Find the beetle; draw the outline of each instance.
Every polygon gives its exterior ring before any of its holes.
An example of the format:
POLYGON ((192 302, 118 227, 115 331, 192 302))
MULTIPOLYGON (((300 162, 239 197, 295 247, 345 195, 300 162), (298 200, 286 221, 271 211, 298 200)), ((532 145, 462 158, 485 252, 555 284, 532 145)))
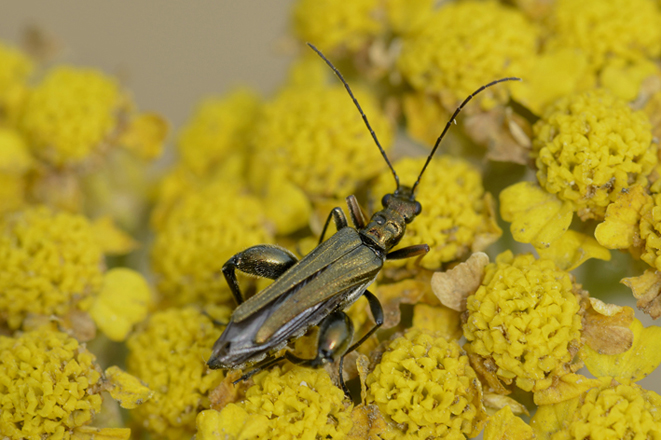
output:
POLYGON ((349 395, 342 373, 344 357, 358 347, 383 324, 383 309, 377 297, 367 289, 376 278, 385 261, 422 256, 430 250, 427 244, 415 245, 392 251, 405 234, 406 227, 422 210, 421 204, 415 200, 415 189, 444 136, 463 107, 476 95, 485 89, 501 82, 521 79, 517 78, 502 78, 483 86, 466 98, 453 114, 435 143, 415 183, 411 187, 400 184, 399 178, 347 82, 331 62, 314 45, 308 44, 329 66, 345 87, 393 175, 396 183, 395 192, 384 196, 381 202, 383 207, 368 220, 353 194, 346 199, 353 227, 349 225, 343 210, 337 207, 332 210, 323 227, 318 246, 300 260, 291 252, 278 246, 264 244, 251 247, 233 256, 224 264, 222 271, 238 305, 220 337, 214 344, 208 366, 213 369, 241 369, 251 365, 251 370, 234 383, 247 379, 257 372, 284 359, 298 364, 316 367, 339 359, 339 372, 340 382, 345 394, 349 395), (351 319, 342 311, 362 296, 367 298, 375 324, 362 338, 353 344, 353 327, 351 319), (287 350, 283 356, 277 357, 273 354, 285 347, 290 341, 301 336, 314 326, 318 326, 317 355, 312 359, 301 359, 287 350), (236 270, 252 275, 275 280, 269 286, 247 299, 243 296, 237 281, 236 270), (327 241, 323 241, 332 218, 337 230, 327 241))

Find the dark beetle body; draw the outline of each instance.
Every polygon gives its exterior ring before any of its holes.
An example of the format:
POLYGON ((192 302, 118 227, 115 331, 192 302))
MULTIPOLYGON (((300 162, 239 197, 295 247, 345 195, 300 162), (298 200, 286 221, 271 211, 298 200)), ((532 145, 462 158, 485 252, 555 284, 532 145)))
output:
MULTIPOLYGON (((224 332, 214 345, 212 355, 208 363, 211 368, 237 369, 260 360, 270 353, 283 347, 289 339, 298 337, 336 311, 346 308, 362 295, 380 272, 389 250, 397 244, 404 235, 406 225, 422 210, 419 203, 404 196, 391 196, 384 198, 384 209, 374 214, 370 223, 357 230, 347 225, 345 216, 339 208, 334 209, 338 231, 301 260, 288 269, 266 288, 238 306, 224 332)), ((350 202, 349 207, 355 222, 357 216, 350 202)), ((401 192, 408 194, 404 186, 401 192)))
POLYGON ((358 299, 375 279, 385 260, 385 252, 366 245, 357 230, 346 226, 315 249, 266 288, 241 304, 235 311, 226 329, 216 343, 209 364, 212 368, 243 368, 246 364, 261 360, 270 352, 281 349, 289 339, 298 337, 334 311, 343 309, 358 299))

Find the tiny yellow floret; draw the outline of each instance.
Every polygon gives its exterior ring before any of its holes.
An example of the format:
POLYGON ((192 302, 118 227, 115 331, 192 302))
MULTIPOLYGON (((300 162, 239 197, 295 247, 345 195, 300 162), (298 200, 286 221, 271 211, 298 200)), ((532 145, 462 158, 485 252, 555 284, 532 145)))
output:
POLYGON ((366 402, 377 404, 381 412, 395 425, 391 431, 382 433, 386 439, 396 438, 419 439, 437 438, 458 439, 476 436, 482 428, 486 415, 482 400, 482 389, 465 353, 456 342, 447 340, 441 336, 416 329, 411 330, 390 342, 378 365, 367 377, 368 392, 366 402))
POLYGON ((106 389, 113 398, 117 400, 122 408, 133 409, 150 399, 154 393, 137 378, 115 366, 110 366, 104 373, 107 382, 106 389))
POLYGON ((568 273, 559 269, 551 260, 537 259, 531 254, 513 255, 510 251, 506 251, 487 267, 482 286, 467 301, 468 316, 464 327, 464 335, 469 342, 464 346, 468 352, 478 355, 486 362, 495 364, 498 368, 495 373, 499 380, 506 384, 514 382, 520 388, 527 391, 543 390, 552 384, 552 374, 555 369, 571 361, 573 357, 572 346, 578 344, 582 327, 579 302, 573 291, 572 281, 568 273))
POLYGON ((131 269, 125 268, 113 268, 104 275, 103 285, 99 294, 94 300, 89 311, 97 326, 108 338, 114 341, 123 341, 128 335, 134 325, 144 320, 153 301, 152 295, 148 284, 141 274, 131 269))
POLYGON ((70 439, 76 428, 88 424, 101 409, 102 399, 98 386, 101 375, 95 362, 95 356, 77 341, 63 333, 52 330, 48 327, 43 327, 14 338, 0 336, 0 431, 4 438, 15 440, 70 439))

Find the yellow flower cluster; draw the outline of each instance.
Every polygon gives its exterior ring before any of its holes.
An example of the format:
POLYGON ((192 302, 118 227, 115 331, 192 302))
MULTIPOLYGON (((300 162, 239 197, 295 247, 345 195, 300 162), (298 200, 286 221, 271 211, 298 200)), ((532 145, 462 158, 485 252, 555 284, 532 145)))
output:
POLYGON ((570 0, 559 0, 554 3, 548 22, 551 35, 547 42, 549 50, 560 48, 571 48, 580 49, 597 71, 617 59, 623 59, 630 62, 636 62, 650 58, 658 58, 661 54, 661 13, 656 3, 645 0, 589 0, 578 2, 570 0))
POLYGON ((332 0, 317 1, 313 0, 300 0, 295 5, 293 11, 293 29, 296 36, 302 41, 310 41, 322 50, 331 52, 344 47, 352 51, 359 50, 378 34, 382 32, 383 25, 380 21, 377 12, 378 0, 360 0, 342 4, 332 0))
POLYGON ((82 346, 75 339, 46 327, 14 337, 0 336, 0 430, 4 438, 15 440, 24 439, 36 440, 45 438, 54 439, 65 439, 75 438, 75 429, 89 423, 95 414, 101 410, 102 399, 99 386, 101 373, 95 363, 95 356, 82 346))
POLYGON ((396 425, 392 431, 383 433, 384 438, 398 438, 403 435, 411 439, 443 438, 460 439, 477 435, 482 428, 486 415, 482 402, 482 388, 474 371, 469 364, 468 358, 459 345, 440 336, 413 329, 390 342, 378 365, 367 377, 366 383, 369 388, 366 402, 376 404, 384 415, 396 425))
MULTIPOLYGON (((494 1, 478 1, 449 2, 438 9, 413 32, 403 38, 401 53, 397 62, 397 67, 407 81, 417 90, 428 93, 439 94, 443 103, 452 107, 478 88, 489 81, 508 76, 523 76, 536 51, 538 30, 521 12, 494 1)), ((485 106, 493 106, 494 102, 502 102, 508 98, 504 92, 507 86, 489 91, 491 101, 482 98, 485 106)))
POLYGON ((467 299, 467 313, 464 334, 468 342, 465 348, 470 353, 480 356, 483 362, 493 363, 496 367, 495 375, 498 380, 506 384, 514 383, 520 388, 527 391, 544 390, 553 384, 555 370, 571 361, 579 344, 581 325, 580 307, 569 274, 561 270, 550 260, 538 259, 529 254, 514 256, 510 251, 506 251, 487 267, 483 282, 475 294, 467 299))
POLYGON ((34 68, 32 60, 22 52, 0 41, 0 108, 4 107, 5 101, 9 99, 12 92, 16 92, 16 88, 24 85, 34 68))
MULTIPOLYGON (((275 98, 264 105, 252 137, 253 153, 250 168, 250 182, 260 191, 279 179, 291 181, 310 197, 344 197, 354 192, 358 185, 373 177, 386 166, 365 125, 344 88, 340 85, 311 87, 291 87, 283 89, 275 98)), ((384 148, 388 150, 392 142, 393 128, 372 95, 357 88, 354 92, 384 148)))
POLYGON ((117 124, 118 111, 124 106, 123 97, 115 80, 98 71, 87 69, 78 69, 62 66, 50 71, 38 86, 31 90, 19 117, 18 125, 27 138, 37 156, 57 166, 61 166, 79 163, 97 149, 101 148, 117 124))
POLYGON ((278 439, 311 439, 320 438, 339 439, 344 438, 352 426, 351 415, 351 405, 344 400, 344 393, 332 383, 328 374, 322 369, 313 369, 296 366, 288 363, 281 367, 276 367, 259 373, 253 378, 254 384, 246 392, 245 400, 235 404, 231 402, 219 412, 212 410, 201 412, 197 419, 198 432, 196 438, 200 440, 212 440, 218 438, 224 438, 229 440, 278 439))
POLYGON ((127 362, 129 372, 141 379, 154 393, 152 398, 135 410, 133 414, 147 430, 160 438, 177 439, 191 436, 195 428, 195 421, 198 411, 209 408, 208 392, 219 384, 223 377, 222 371, 209 371, 205 362, 211 354, 211 347, 220 334, 209 318, 193 308, 177 309, 174 308, 152 314, 142 329, 131 335, 126 344, 129 350, 127 362))
MULTIPOLYGON (((597 438, 607 440, 613 440, 629 438, 653 438, 661 436, 661 415, 658 410, 661 406, 661 396, 652 391, 645 390, 635 383, 622 383, 609 377, 600 378, 601 386, 597 386, 582 394, 568 405, 564 405, 562 413, 563 418, 554 431, 548 432, 550 440, 597 438)), ((541 409, 531 421, 532 427, 543 426, 550 417, 549 411, 555 411, 553 407, 541 409)))
POLYGON ((533 154, 538 169, 537 176, 542 187, 552 194, 558 194, 560 199, 570 201, 582 219, 602 219, 609 203, 613 202, 620 192, 635 184, 646 184, 648 175, 657 163, 657 145, 652 143, 651 128, 647 116, 642 112, 633 112, 626 103, 604 90, 595 90, 563 98, 548 108, 543 117, 534 127, 533 154))
POLYGON ((12 329, 19 328, 27 314, 62 315, 77 305, 81 301, 97 293, 101 288, 104 263, 102 250, 96 241, 90 222, 84 217, 79 215, 53 211, 45 207, 34 207, 23 211, 0 218, 0 313, 0 319, 5 320, 12 329))
POLYGON ((252 91, 248 89, 240 89, 222 98, 210 98, 200 103, 197 109, 187 124, 180 132, 177 147, 183 163, 187 169, 200 176, 206 176, 232 155, 245 155, 250 132, 260 104, 259 97, 252 91))
MULTIPOLYGON (((429 245, 431 251, 418 263, 423 267, 430 269, 439 269, 442 264, 463 258, 472 251, 480 251, 496 240, 502 233, 496 222, 490 194, 485 193, 479 171, 467 161, 449 156, 441 156, 431 161, 416 191, 416 199, 422 204, 422 214, 406 227, 406 234, 400 243, 400 247, 425 243, 429 245)), ((427 158, 404 158, 394 164, 401 181, 412 186, 418 176, 427 158)), ((394 187, 392 175, 389 170, 382 173, 373 188, 375 194, 393 193, 394 187)), ((415 264, 415 258, 399 262, 411 266, 415 264)))
POLYGON ((210 304, 233 303, 233 298, 221 272, 223 264, 233 255, 252 245, 271 242, 272 236, 267 227, 264 211, 258 199, 253 196, 243 193, 229 182, 218 181, 199 191, 186 194, 167 215, 153 245, 151 261, 159 291, 167 302, 180 305, 195 303, 210 304))

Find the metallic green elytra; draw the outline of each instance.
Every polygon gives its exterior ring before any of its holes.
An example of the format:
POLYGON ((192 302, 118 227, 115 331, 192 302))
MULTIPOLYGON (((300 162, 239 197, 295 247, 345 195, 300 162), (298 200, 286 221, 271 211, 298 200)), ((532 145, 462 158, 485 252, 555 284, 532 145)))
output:
POLYGON ((391 252, 405 234, 406 227, 423 209, 415 199, 415 189, 445 134, 460 111, 477 93, 500 82, 520 79, 516 78, 504 78, 485 85, 469 96, 455 111, 437 140, 413 187, 400 185, 398 177, 349 86, 340 73, 318 49, 309 45, 331 68, 343 84, 358 110, 394 177, 396 185, 395 191, 382 197, 382 210, 375 213, 368 222, 355 197, 349 195, 347 203, 354 228, 350 226, 342 209, 337 207, 332 210, 325 223, 318 246, 299 261, 293 253, 275 245, 257 245, 235 255, 228 260, 222 270, 238 305, 224 331, 214 345, 208 366, 213 369, 228 369, 253 368, 238 381, 248 378, 258 371, 284 359, 295 363, 314 367, 340 359, 340 383, 348 396, 342 373, 343 358, 358 347, 383 324, 383 309, 377 297, 366 289, 376 278, 386 260, 409 258, 426 254, 430 250, 426 244, 410 246, 391 252), (352 344, 353 328, 350 318, 342 311, 363 295, 367 298, 375 324, 360 340, 352 344), (302 335, 313 326, 319 326, 316 358, 302 359, 287 351, 280 358, 273 355, 290 341, 302 335), (244 299, 237 282, 236 270, 252 275, 273 279, 273 283, 248 299, 244 299), (332 218, 338 231, 324 242, 324 237, 332 218))

